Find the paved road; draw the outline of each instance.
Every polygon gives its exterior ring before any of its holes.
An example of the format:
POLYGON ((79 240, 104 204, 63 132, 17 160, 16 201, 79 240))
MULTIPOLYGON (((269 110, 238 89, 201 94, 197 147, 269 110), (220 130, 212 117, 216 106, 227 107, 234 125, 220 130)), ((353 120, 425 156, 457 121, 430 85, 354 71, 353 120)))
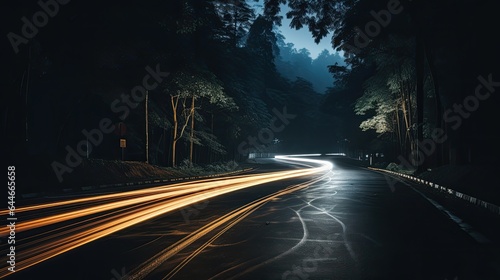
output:
MULTIPOLYGON (((438 205, 410 186, 400 182, 395 184, 382 174, 352 165, 341 159, 325 158, 334 164, 331 170, 321 163, 298 162, 277 164, 268 162, 260 167, 261 171, 283 172, 283 165, 295 172, 316 167, 316 172, 303 173, 287 179, 285 175, 270 182, 199 200, 194 204, 133 224, 9 276, 8 279, 116 279, 440 279, 500 279, 500 261, 495 254, 499 244, 471 228, 465 230, 440 209, 438 205)), ((217 182, 217 189, 237 184, 229 179, 217 182)), ((57 227, 54 231, 62 231, 65 227, 57 227)), ((171 198, 160 201, 166 204, 171 198)), ((144 208, 150 203, 140 204, 144 208)))

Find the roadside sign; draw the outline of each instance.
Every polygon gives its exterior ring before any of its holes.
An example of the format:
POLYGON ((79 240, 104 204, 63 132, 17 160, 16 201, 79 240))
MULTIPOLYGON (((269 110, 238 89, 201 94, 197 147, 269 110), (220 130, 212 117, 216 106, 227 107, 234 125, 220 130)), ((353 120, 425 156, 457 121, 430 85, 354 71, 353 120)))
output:
POLYGON ((126 139, 120 139, 120 148, 126 148, 126 139))

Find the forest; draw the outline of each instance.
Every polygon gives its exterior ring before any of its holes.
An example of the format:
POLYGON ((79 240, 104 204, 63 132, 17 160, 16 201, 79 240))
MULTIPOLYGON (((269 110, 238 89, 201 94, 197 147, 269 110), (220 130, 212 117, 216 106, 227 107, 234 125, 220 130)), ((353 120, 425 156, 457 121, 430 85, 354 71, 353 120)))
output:
POLYGON ((31 5, 12 2, 2 15, 5 32, 2 49, 3 73, 2 77, 4 154, 11 159, 39 163, 49 169, 69 172, 84 159, 139 161, 159 166, 177 166, 181 164, 205 164, 230 160, 244 161, 251 152, 276 153, 343 153, 362 160, 369 155, 384 155, 384 161, 411 166, 420 170, 450 164, 498 165, 497 135, 493 113, 499 103, 495 89, 500 86, 499 55, 493 34, 497 33, 496 26, 490 23, 495 7, 493 1, 369 0, 279 0, 249 1, 237 0, 215 1, 181 0, 171 1, 149 0, 138 3, 54 0, 31 5), (290 18, 292 28, 309 30, 313 41, 329 40, 336 52, 324 51, 313 59, 307 49, 298 49, 279 32, 282 16, 290 18), (285 4, 289 8, 285 16, 280 13, 285 4))

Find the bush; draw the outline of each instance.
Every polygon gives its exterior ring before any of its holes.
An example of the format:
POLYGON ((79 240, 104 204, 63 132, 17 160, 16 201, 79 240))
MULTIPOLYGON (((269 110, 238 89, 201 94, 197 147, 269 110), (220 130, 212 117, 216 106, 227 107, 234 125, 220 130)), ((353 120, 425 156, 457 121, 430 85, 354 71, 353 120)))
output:
POLYGON ((226 167, 228 170, 229 171, 233 171, 239 168, 239 166, 237 162, 233 160, 226 162, 226 167))
POLYGON ((217 163, 211 164, 206 166, 205 170, 210 173, 219 173, 228 172, 236 170, 239 166, 235 161, 229 161, 227 162, 217 163))
POLYGON ((416 171, 414 170, 410 170, 405 167, 406 166, 395 164, 397 163, 391 162, 385 168, 385 169, 396 172, 411 175, 416 171))
POLYGON ((399 170, 398 165, 396 163, 392 162, 390 163, 389 163, 385 169, 396 172, 397 171, 399 170))
POLYGON ((203 168, 200 167, 191 163, 189 159, 184 159, 178 166, 177 168, 184 173, 191 175, 199 175, 203 174, 203 168))
POLYGON ((210 164, 204 167, 202 167, 192 164, 188 159, 185 159, 178 165, 177 169, 181 171, 190 175, 214 174, 228 172, 237 170, 239 166, 235 161, 231 161, 218 163, 210 164))

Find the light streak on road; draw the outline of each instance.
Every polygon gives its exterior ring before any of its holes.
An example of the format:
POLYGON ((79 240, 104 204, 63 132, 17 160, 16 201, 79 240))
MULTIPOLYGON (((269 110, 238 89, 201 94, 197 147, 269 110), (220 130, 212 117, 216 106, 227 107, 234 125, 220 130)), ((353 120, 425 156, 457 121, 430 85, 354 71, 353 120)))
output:
POLYGON ((292 155, 277 155, 274 157, 278 158, 283 159, 295 157, 317 157, 322 155, 320 154, 294 154, 292 155))
MULTIPOLYGON (((332 168, 331 163, 325 161, 302 158, 289 158, 281 156, 276 161, 294 162, 316 166, 315 167, 265 173, 234 176, 199 180, 113 194, 107 194, 67 200, 16 208, 16 212, 21 214, 19 222, 16 226, 16 233, 22 239, 16 240, 16 271, 22 270, 81 246, 126 228, 198 202, 243 189, 267 183, 283 180, 324 174, 332 168), (27 237, 22 238, 20 233, 27 237)), ((216 224, 221 225, 239 217, 243 218, 247 212, 255 210, 271 198, 263 198, 230 213, 225 219, 215 221, 188 236, 190 241, 186 241, 186 246, 201 236, 199 231, 213 230, 216 224)), ((0 274, 0 278, 11 274, 4 263, 0 274)), ((1 237, 8 234, 8 229, 2 228, 0 232, 1 237)), ((286 188, 280 195, 296 189, 286 188)), ((1 215, 6 215, 7 211, 1 211, 1 215)))
POLYGON ((221 229, 211 238, 206 242, 195 250, 167 275, 164 279, 170 279, 186 265, 190 261, 224 233, 232 227, 266 203, 275 199, 280 196, 291 193, 310 186, 319 181, 325 180, 322 175, 306 182, 288 187, 284 189, 251 202, 215 220, 195 231, 179 241, 171 245, 146 261, 129 275, 129 279, 143 279, 152 271, 177 253, 202 237, 206 236, 211 232, 221 226, 226 225, 221 229))

